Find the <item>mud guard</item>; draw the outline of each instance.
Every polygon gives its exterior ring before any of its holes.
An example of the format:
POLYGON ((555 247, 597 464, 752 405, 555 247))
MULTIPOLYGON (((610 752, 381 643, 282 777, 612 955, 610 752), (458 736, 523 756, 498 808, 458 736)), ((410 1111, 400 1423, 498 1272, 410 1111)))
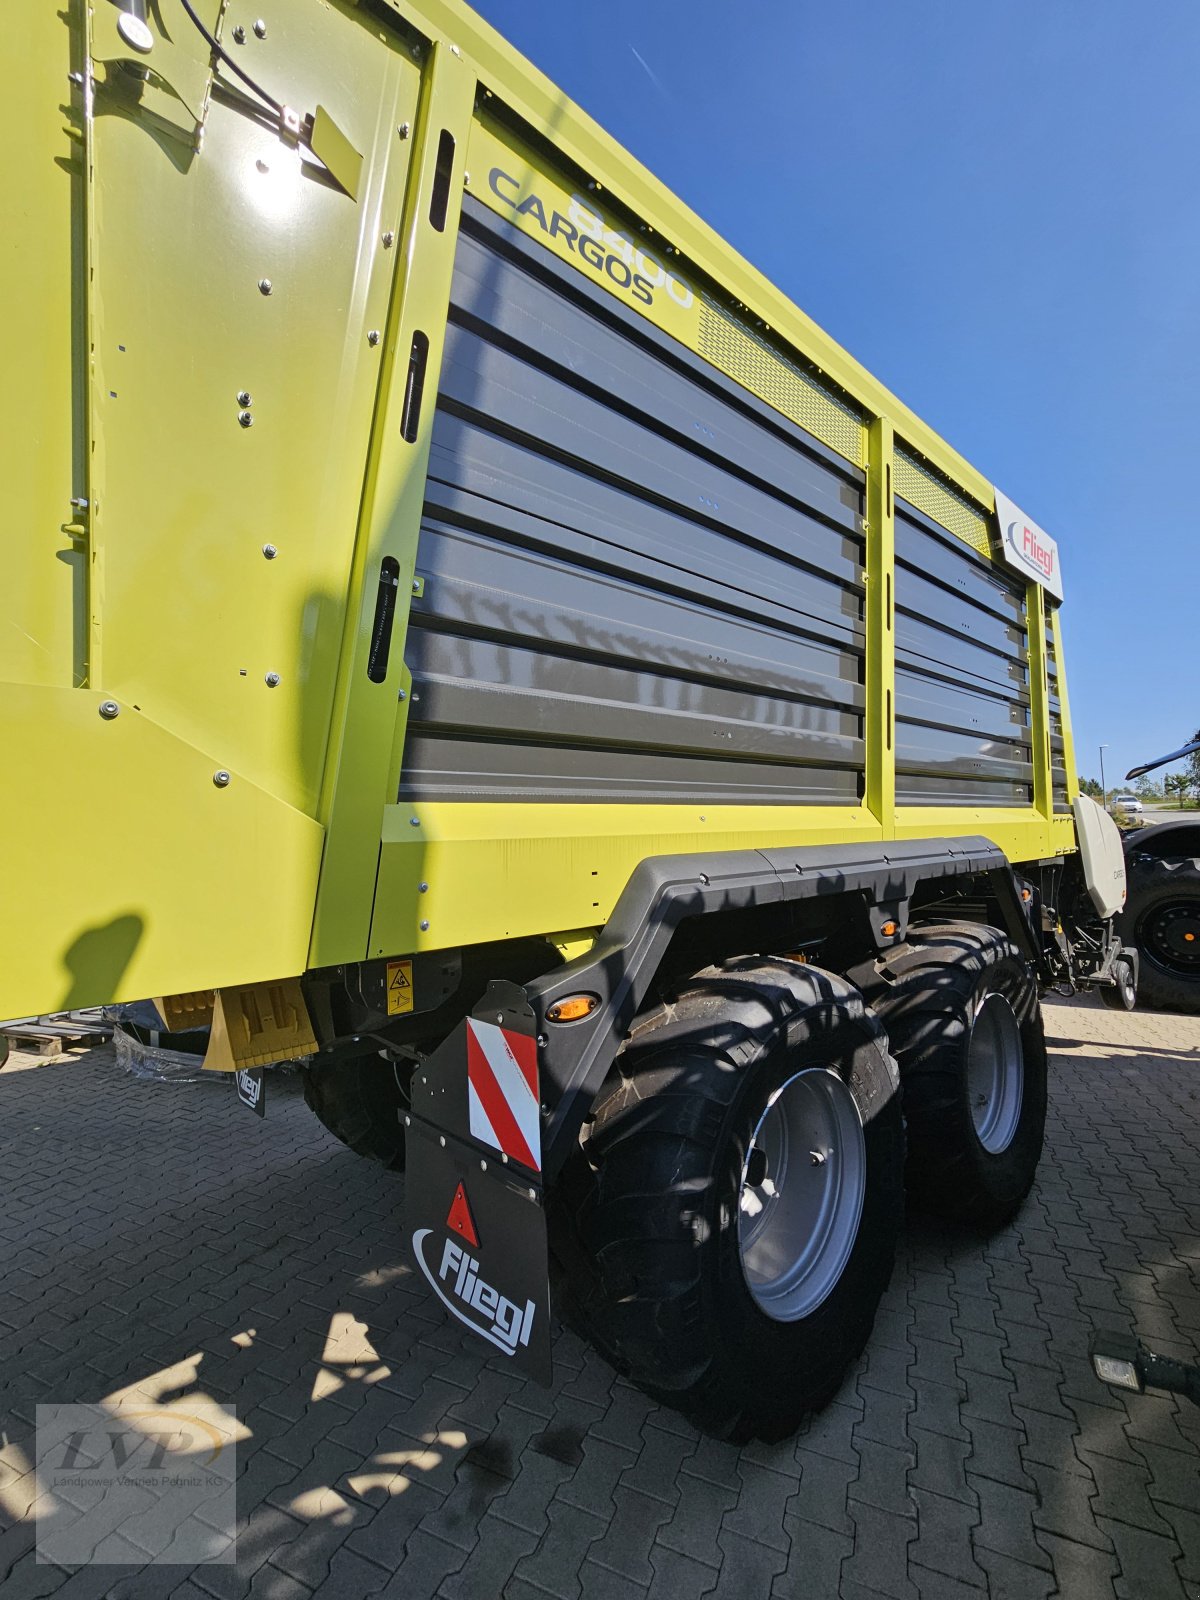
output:
POLYGON ((522 1009, 464 1019, 413 1077, 411 1111, 405 1118, 408 1136, 403 1230, 418 1269, 447 1311, 525 1374, 549 1385, 552 1367, 546 1224, 541 1167, 541 1110, 533 1011, 522 1009))

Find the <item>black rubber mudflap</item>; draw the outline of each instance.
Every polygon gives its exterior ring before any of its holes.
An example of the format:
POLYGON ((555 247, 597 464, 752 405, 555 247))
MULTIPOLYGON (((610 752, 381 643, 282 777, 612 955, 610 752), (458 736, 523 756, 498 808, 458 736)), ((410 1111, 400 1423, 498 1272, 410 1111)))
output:
MULTIPOLYGON (((485 1025, 471 1019, 461 1024, 414 1076, 412 1112, 407 1124, 408 1144, 404 1229, 418 1268, 447 1311, 528 1376, 548 1385, 552 1376, 546 1221, 542 1201, 539 1140, 525 1117, 527 1108, 518 1101, 513 1121, 505 1123, 501 1092, 521 1093, 520 1071, 528 1053, 520 1037, 512 1036, 511 1062, 503 1056, 496 1079, 482 1083, 478 1038, 485 1025), (491 1118, 481 1118, 476 1082, 494 1096, 491 1118), (523 1121, 527 1137, 522 1139, 518 1121, 523 1121)), ((495 1056, 504 1051, 508 1031, 494 1025, 484 1038, 495 1056)), ((537 1107, 536 1064, 530 1094, 537 1107)))

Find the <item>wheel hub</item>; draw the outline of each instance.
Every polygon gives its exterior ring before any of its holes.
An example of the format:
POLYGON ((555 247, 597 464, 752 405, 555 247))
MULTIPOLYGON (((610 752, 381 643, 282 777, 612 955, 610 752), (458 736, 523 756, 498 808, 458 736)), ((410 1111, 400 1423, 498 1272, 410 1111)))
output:
POLYGON ((745 1280, 756 1305, 775 1321, 796 1321, 810 1314, 826 1298, 841 1277, 857 1237, 866 1185, 866 1149, 861 1119, 852 1094, 836 1072, 818 1067, 795 1074, 771 1097, 755 1129, 741 1177, 738 1200, 739 1247, 745 1280))
POLYGON ((1000 994, 993 993, 986 996, 975 1015, 968 1043, 967 1064, 967 1089, 974 1129, 985 1149, 992 1154, 1000 1154, 1010 1146, 1019 1124, 1023 1096, 1024 1058, 1018 1022, 1009 1002, 1000 994))
POLYGON ((1159 967, 1191 977, 1200 976, 1200 905, 1193 901, 1168 904, 1153 913, 1144 926, 1142 944, 1145 952, 1159 967))

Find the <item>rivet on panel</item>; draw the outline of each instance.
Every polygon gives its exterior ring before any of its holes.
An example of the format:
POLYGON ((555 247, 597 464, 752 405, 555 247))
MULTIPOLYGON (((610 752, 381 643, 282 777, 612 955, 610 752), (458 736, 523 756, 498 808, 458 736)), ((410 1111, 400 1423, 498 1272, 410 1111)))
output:
POLYGON ((271 560, 275 559, 278 553, 277 548, 273 543, 267 543, 262 546, 262 553, 267 560, 271 560))
POLYGON ((234 42, 240 45, 246 43, 246 33, 244 27, 239 24, 232 29, 232 37, 234 42))
POLYGON ((99 704, 99 713, 102 718, 106 720, 114 720, 119 714, 120 709, 117 703, 111 700, 105 700, 99 704))
POLYGON ((379 331, 373 329, 368 332, 367 339, 368 344, 373 347, 379 343, 381 335, 379 331))
POLYGON ((253 414, 248 410, 243 409, 238 414, 238 421, 243 428, 248 428, 252 426, 254 421, 253 414))
POLYGON ((266 673, 264 681, 268 687, 273 688, 277 686, 280 682, 280 676, 277 672, 271 671, 266 673))
POLYGON ((428 892, 428 882, 421 882, 418 886, 418 891, 423 894, 428 892))
POLYGON ((267 35, 267 26, 265 21, 260 18, 255 21, 253 25, 253 30, 256 36, 260 39, 264 39, 267 35))
POLYGON ((263 277, 258 283, 258 287, 261 293, 265 296, 269 296, 273 290, 273 285, 271 279, 263 277))
POLYGON ((221 769, 213 773, 213 782, 216 787, 221 788, 227 787, 230 783, 231 779, 228 771, 221 769))
POLYGON ((252 396, 249 391, 243 390, 237 394, 237 402, 240 407, 249 407, 252 403, 252 396))
POLYGON ((398 136, 402 139, 407 139, 411 131, 411 125, 406 121, 397 126, 397 130, 398 136))
POLYGON ((420 823, 419 818, 413 815, 410 819, 410 825, 414 827, 419 827, 420 823))
POLYGON ((393 246, 395 239, 395 235, 394 231, 389 229, 382 234, 382 244, 385 249, 389 249, 393 246))
POLYGON ((422 920, 419 925, 420 931, 425 932, 429 931, 430 925, 429 920, 422 920))

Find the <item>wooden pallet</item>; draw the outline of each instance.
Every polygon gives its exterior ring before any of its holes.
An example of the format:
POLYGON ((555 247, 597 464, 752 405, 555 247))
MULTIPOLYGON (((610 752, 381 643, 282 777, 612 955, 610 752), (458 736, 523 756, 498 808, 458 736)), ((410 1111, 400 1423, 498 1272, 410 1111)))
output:
MULTIPOLYGON (((78 1010, 52 1016, 26 1019, 0 1025, 0 1033, 12 1048, 38 1054, 48 1058, 61 1056, 66 1050, 88 1048, 106 1041, 111 1037, 112 1029, 99 1010, 78 1010)), ((0 1064, 7 1052, 0 1050, 0 1064)))

